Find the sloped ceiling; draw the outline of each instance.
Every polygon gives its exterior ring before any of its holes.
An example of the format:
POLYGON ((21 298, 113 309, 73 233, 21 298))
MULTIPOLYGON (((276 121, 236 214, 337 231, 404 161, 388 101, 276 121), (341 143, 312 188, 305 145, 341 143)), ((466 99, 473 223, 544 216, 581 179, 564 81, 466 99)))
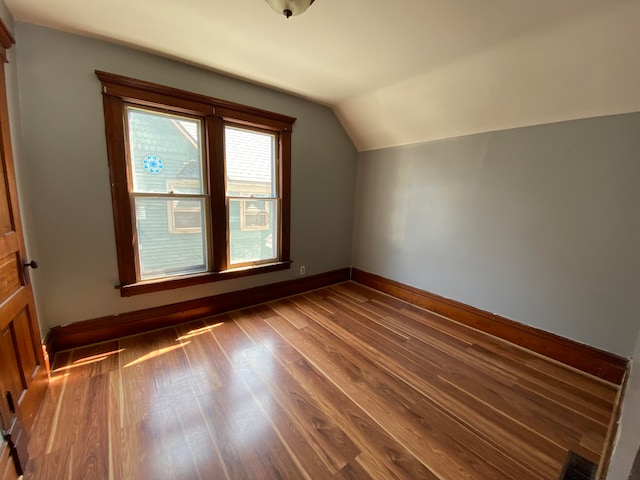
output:
POLYGON ((520 126, 640 110, 640 0, 386 0, 317 0, 305 14, 289 19, 279 16, 262 0, 4 0, 16 20, 110 40, 194 64, 288 92, 331 106, 360 151, 520 126))

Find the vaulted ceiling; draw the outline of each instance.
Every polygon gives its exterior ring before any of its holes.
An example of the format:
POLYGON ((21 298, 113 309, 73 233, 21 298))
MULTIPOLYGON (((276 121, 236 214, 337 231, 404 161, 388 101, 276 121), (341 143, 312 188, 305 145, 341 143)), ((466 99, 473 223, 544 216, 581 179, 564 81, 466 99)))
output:
POLYGON ((287 19, 277 14, 262 0, 4 0, 16 20, 100 38, 150 51, 291 93, 331 106, 360 151, 520 126, 640 110, 640 0, 318 0, 303 15, 287 19))

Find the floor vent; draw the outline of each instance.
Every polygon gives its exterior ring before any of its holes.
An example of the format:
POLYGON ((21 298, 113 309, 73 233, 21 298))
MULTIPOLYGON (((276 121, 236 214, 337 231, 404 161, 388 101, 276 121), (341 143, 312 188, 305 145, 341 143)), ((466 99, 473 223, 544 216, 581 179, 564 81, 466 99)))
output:
POLYGON ((568 457, 559 480, 594 480, 595 478, 598 466, 594 463, 579 455, 574 452, 569 451, 568 457))

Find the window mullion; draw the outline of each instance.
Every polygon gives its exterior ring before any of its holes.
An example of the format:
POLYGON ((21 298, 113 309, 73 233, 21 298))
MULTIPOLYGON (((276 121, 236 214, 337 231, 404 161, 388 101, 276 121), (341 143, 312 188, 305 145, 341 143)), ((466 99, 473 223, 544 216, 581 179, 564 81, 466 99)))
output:
POLYGON ((227 249, 226 216, 225 179, 224 164, 224 124, 223 119, 215 116, 208 116, 206 120, 208 159, 209 187, 211 203, 211 210, 212 270, 218 272, 227 269, 227 249))

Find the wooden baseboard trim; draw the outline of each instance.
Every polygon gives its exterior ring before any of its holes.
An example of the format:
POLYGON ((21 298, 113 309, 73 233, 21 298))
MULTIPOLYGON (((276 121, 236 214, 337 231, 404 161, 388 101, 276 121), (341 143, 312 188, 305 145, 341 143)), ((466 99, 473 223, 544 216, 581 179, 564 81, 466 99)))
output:
POLYGON ((351 276, 352 280, 385 293, 508 341, 617 385, 621 385, 629 360, 608 352, 547 332, 531 327, 483 310, 392 280, 353 268, 351 276))
POLYGON ((116 315, 112 315, 52 328, 49 333, 46 341, 47 349, 52 360, 57 352, 137 334, 194 320, 294 295, 349 280, 350 276, 350 267, 320 274, 218 295, 116 315))

